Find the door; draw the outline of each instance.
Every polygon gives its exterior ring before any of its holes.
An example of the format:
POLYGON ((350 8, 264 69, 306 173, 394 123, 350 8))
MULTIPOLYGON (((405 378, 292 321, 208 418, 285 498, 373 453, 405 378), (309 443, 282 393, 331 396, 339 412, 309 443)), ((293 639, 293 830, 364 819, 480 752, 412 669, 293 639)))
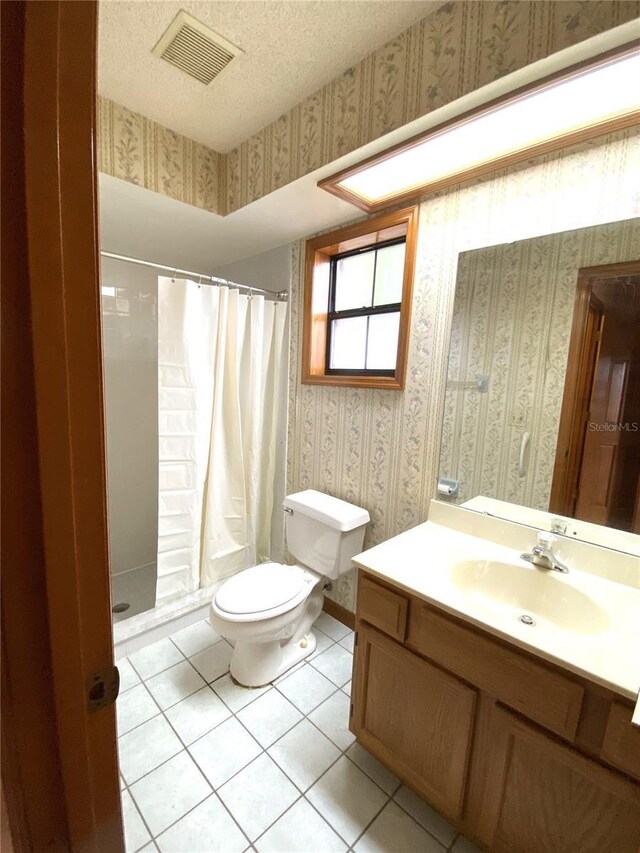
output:
POLYGON ((633 451, 640 452, 640 445, 634 448, 636 433, 625 428, 624 415, 629 397, 631 368, 635 367, 632 343, 628 334, 628 325, 617 318, 605 316, 593 380, 575 508, 575 517, 585 521, 622 528, 630 526, 633 505, 635 501, 635 486, 637 471, 631 471, 625 466, 634 464, 633 451), (627 478, 634 487, 629 495, 625 486, 627 478))
POLYGON ((358 631, 358 643, 356 651, 355 682, 351 727, 361 744, 408 781, 414 789, 446 816, 455 820, 460 819, 466 785, 467 769, 475 715, 476 691, 366 625, 361 625, 358 631))
POLYGON ((3 454, 3 545, 5 552, 2 589, 2 780, 14 845, 17 850, 114 853, 124 850, 119 790, 114 705, 109 703, 108 681, 114 677, 108 557, 100 327, 95 147, 97 3, 56 0, 40 3, 14 3, 2 2, 3 116, 3 223, 6 203, 12 224, 7 247, 3 228, 3 362, 13 368, 10 382, 3 382, 3 439, 10 454, 3 454), (10 141, 11 162, 5 171, 5 141, 10 141), (6 262, 12 273, 5 277, 5 248, 10 249, 6 262), (13 119, 4 126, 7 102, 13 119), (5 83, 11 84, 9 101, 5 101, 5 83))
POLYGON ((498 706, 491 706, 482 777, 474 778, 480 789, 473 796, 479 798, 477 836, 493 853, 595 853, 638 853, 640 842, 640 787, 625 777, 596 764, 498 706))
POLYGON ((633 530, 637 520, 633 508, 637 506, 640 472, 640 264, 635 261, 580 270, 578 278, 574 316, 570 341, 549 508, 550 512, 627 530, 633 530))

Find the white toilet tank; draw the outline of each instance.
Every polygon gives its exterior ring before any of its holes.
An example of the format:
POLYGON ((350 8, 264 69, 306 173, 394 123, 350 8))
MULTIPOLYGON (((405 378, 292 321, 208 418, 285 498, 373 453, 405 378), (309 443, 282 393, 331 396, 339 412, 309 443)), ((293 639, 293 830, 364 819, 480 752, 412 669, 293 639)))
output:
POLYGON ((368 511, 347 502, 314 490, 306 490, 287 496, 284 500, 283 507, 286 513, 286 534, 288 550, 298 563, 334 580, 351 568, 351 559, 362 550, 365 528, 370 519, 368 511))

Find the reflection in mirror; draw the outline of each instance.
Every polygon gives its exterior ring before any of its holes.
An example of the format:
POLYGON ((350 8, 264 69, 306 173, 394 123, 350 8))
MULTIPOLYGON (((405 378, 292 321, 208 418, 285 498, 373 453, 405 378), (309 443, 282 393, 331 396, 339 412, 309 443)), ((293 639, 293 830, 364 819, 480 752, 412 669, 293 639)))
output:
POLYGON ((640 553, 640 224, 638 218, 475 250, 459 255, 442 436, 438 496, 447 501, 633 553, 640 553))

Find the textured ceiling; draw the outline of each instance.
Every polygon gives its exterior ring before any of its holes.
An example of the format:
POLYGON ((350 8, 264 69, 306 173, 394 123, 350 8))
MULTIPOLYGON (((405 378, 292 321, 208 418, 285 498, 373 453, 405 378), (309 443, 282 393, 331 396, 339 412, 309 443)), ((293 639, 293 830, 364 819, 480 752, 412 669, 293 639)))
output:
POLYGON ((99 93, 217 151, 228 151, 422 17, 442 3, 429 0, 294 0, 219 0, 215 2, 190 2, 99 0, 99 93), (207 87, 150 53, 171 20, 182 8, 245 51, 207 87))

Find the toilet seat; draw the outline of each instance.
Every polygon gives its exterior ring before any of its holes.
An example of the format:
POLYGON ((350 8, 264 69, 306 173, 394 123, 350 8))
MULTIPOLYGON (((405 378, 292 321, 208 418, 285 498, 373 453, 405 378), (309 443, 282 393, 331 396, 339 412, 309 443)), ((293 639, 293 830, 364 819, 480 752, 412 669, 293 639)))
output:
POLYGON ((315 574, 299 566, 293 566, 270 562, 266 562, 242 571, 225 581, 215 595, 213 601, 213 606, 221 617, 230 621, 255 621, 271 618, 293 609, 308 596, 310 589, 319 579, 315 574))

